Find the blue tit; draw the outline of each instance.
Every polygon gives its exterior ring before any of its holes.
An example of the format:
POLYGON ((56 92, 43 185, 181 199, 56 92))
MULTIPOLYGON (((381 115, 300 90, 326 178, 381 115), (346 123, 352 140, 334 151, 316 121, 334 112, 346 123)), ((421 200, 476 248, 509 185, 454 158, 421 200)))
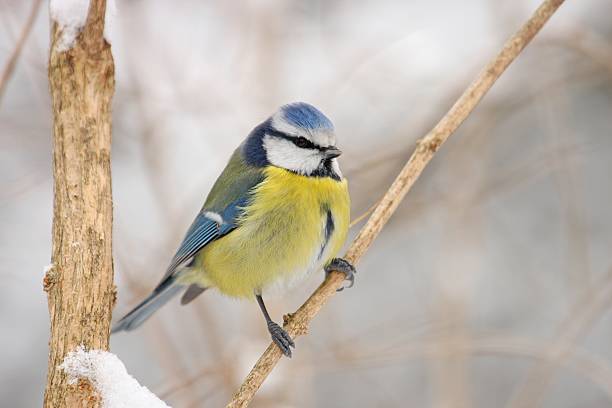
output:
POLYGON ((337 159, 342 153, 336 146, 334 128, 330 120, 316 108, 306 103, 293 103, 281 107, 276 113, 253 129, 233 154, 186 234, 160 283, 147 298, 113 326, 113 332, 134 330, 176 294, 183 293, 181 303, 189 303, 208 288, 214 288, 231 297, 255 299, 263 314, 272 338, 284 354, 290 357, 294 341, 269 315, 262 297, 290 288, 316 270, 344 272, 352 287, 355 269, 347 261, 336 257, 344 244, 349 226, 350 204, 347 182, 342 175, 337 159))

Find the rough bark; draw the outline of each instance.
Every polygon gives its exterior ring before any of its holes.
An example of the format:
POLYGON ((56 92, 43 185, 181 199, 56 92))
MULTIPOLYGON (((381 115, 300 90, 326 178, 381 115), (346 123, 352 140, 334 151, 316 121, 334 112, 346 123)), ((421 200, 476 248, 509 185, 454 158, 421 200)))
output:
POLYGON ((61 32, 56 23, 52 26, 49 76, 53 115, 53 155, 54 201, 52 240, 52 264, 44 278, 44 289, 47 293, 51 327, 49 347, 48 378, 44 401, 44 407, 93 407, 99 405, 99 400, 89 383, 82 381, 74 385, 69 385, 66 376, 58 367, 68 352, 81 345, 89 349, 108 350, 111 313, 115 298, 111 245, 112 221, 112 201, 110 163, 111 141, 111 103, 114 87, 114 66, 110 46, 103 38, 105 0, 91 0, 87 22, 72 48, 64 52, 58 52, 55 46, 61 32))

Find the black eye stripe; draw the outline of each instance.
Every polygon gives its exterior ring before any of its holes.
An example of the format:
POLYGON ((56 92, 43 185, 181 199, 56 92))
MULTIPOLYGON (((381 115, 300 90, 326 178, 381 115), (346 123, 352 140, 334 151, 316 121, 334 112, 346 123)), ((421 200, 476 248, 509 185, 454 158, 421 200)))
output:
POLYGON ((298 137, 289 135, 285 133, 272 128, 269 128, 266 132, 267 134, 287 140, 291 142, 295 145, 301 148, 316 149, 322 151, 326 149, 313 143, 309 140, 303 137, 298 137))
POLYGON ((296 137, 298 138, 293 138, 291 141, 296 145, 301 148, 317 149, 318 147, 310 141, 307 139, 303 137, 296 137))

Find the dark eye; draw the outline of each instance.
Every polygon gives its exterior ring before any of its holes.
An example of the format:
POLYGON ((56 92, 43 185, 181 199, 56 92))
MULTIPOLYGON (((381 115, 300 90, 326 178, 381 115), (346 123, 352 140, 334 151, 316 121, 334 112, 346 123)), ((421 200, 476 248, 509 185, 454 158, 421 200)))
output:
POLYGON ((309 147, 311 143, 305 138, 303 137, 298 137, 295 142, 296 145, 301 148, 305 148, 309 147))

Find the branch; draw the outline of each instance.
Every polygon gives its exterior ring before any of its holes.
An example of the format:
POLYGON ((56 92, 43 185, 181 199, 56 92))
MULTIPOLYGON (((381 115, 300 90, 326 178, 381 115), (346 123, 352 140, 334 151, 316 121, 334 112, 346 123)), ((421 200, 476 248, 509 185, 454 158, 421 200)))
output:
POLYGON ((30 13, 22 30, 13 51, 10 56, 0 76, 0 103, 9 80, 13 72, 22 50, 34 24, 41 4, 41 0, 34 0, 32 6, 30 13))
MULTIPOLYGON (((439 148, 469 115, 495 82, 533 38, 565 0, 545 0, 526 23, 506 42, 502 50, 480 73, 441 120, 423 139, 419 140, 415 151, 379 203, 374 212, 349 249, 345 258, 354 264, 363 256, 422 172, 439 148)), ((285 328, 292 337, 306 334, 309 323, 342 284, 345 275, 335 271, 321 284, 297 312, 286 317, 285 328)), ((227 407, 246 407, 281 357, 281 353, 276 345, 271 344, 257 362, 227 407)))
POLYGON ((74 384, 69 383, 66 373, 58 368, 68 353, 81 346, 86 349, 108 350, 111 314, 115 299, 115 289, 113 284, 112 235, 112 203, 110 157, 111 149, 111 105, 114 89, 114 65, 110 47, 103 37, 106 0, 83 0, 76 2, 53 0, 49 3, 52 18, 51 45, 48 70, 53 114, 53 162, 54 196, 52 239, 52 263, 44 278, 44 289, 47 293, 51 331, 49 346, 48 371, 44 402, 44 407, 98 407, 101 402, 91 383, 84 381, 74 384), (75 35, 66 41, 67 33, 75 35))
POLYGON ((569 314, 562 322, 554 340, 548 345, 547 349, 543 354, 544 358, 536 365, 531 368, 513 396, 506 406, 510 408, 525 408, 542 406, 542 402, 556 372, 559 367, 564 364, 575 351, 577 344, 587 335, 589 331, 612 305, 612 271, 610 271, 590 288, 586 289, 572 308, 569 314))

